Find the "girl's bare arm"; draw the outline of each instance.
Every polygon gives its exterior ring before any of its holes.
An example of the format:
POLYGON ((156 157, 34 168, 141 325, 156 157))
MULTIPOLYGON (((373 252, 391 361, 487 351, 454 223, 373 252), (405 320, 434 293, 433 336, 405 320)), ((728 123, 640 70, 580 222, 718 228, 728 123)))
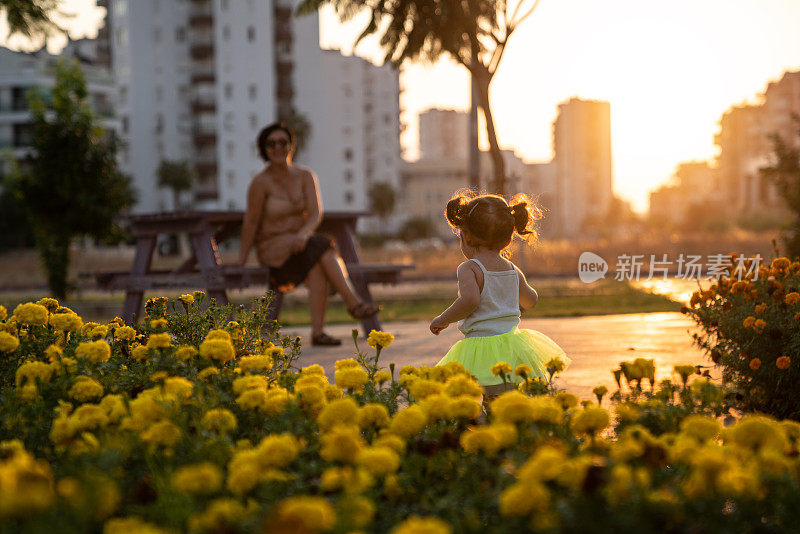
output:
POLYGON ((464 262, 458 268, 459 296, 444 312, 432 320, 430 327, 432 333, 437 335, 450 324, 458 321, 467 317, 478 307, 480 300, 480 291, 476 274, 469 262, 464 262))
POLYGON ((519 301, 521 309, 529 309, 535 307, 538 301, 538 295, 534 288, 529 285, 524 275, 521 271, 517 270, 519 279, 519 301))

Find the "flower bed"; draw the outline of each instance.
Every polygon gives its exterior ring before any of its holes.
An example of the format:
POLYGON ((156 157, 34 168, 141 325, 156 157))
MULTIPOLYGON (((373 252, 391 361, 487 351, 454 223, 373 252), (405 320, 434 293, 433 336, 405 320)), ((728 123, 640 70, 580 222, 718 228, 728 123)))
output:
MULTIPOLYGON (((262 332, 266 302, 258 302, 254 312, 199 306, 200 293, 175 300, 157 299, 148 303, 146 319, 134 329, 116 320, 104 325, 86 323, 51 299, 22 305, 9 317, 1 310, 3 364, 0 374, 0 531, 119 532, 393 532, 397 533, 662 531, 685 532, 779 531, 797 523, 800 501, 798 486, 800 425, 753 415, 723 429, 715 417, 723 413, 723 389, 702 378, 689 379, 694 367, 678 368, 678 382, 655 382, 648 359, 622 363, 613 414, 601 406, 608 392, 596 387, 597 403, 584 401, 527 376, 528 368, 514 370, 527 378, 519 388, 484 403, 481 389, 460 365, 381 370, 379 356, 392 342, 391 334, 373 332, 365 349, 336 363, 334 385, 317 364, 295 371, 296 341, 280 336, 276 327, 262 332)), ((510 375, 511 369, 500 364, 495 372, 510 375)), ((549 373, 558 374, 559 362, 551 362, 549 373)))
POLYGON ((776 417, 800 420, 800 303, 800 262, 781 257, 774 259, 769 267, 764 267, 741 280, 725 277, 703 291, 695 292, 686 311, 705 331, 696 338, 699 345, 707 350, 714 361, 723 367, 723 379, 736 389, 738 407, 745 411, 755 411, 770 414, 776 417))

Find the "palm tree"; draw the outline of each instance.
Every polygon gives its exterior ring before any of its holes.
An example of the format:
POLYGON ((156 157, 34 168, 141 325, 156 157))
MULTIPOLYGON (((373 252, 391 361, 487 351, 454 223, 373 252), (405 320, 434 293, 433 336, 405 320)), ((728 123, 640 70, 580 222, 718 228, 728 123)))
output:
POLYGON ((347 20, 363 10, 371 11, 370 20, 358 38, 356 44, 366 37, 375 34, 379 35, 379 42, 385 53, 385 60, 397 67, 404 61, 420 59, 432 62, 447 54, 470 71, 484 118, 494 170, 494 190, 501 194, 505 193, 506 178, 502 154, 498 143, 490 101, 490 86, 512 33, 538 7, 539 0, 303 0, 298 9, 298 14, 310 14, 324 4, 331 4, 336 10, 341 20, 347 20))
POLYGON ((184 161, 176 161, 162 160, 156 172, 158 180, 158 186, 172 190, 173 196, 173 210, 179 210, 179 197, 181 192, 190 190, 193 184, 195 172, 188 162, 184 161))

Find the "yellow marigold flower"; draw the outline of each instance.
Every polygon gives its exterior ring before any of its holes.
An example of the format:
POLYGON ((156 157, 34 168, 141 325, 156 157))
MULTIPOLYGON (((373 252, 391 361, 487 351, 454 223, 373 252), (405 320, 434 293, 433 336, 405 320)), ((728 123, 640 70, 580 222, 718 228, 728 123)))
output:
POLYGON ((383 370, 376 372, 373 380, 376 384, 381 385, 386 382, 392 380, 392 376, 390 372, 383 370))
POLYGON ((683 433, 692 437, 701 442, 716 438, 719 434, 722 426, 713 418, 697 414, 686 416, 681 422, 680 427, 683 433))
POLYGON ((435 517, 424 517, 412 516, 401 523, 391 530, 389 534, 451 534, 452 530, 447 523, 435 517))
POLYGON ((522 364, 516 367, 514 371, 516 375, 525 378, 532 375, 533 371, 532 367, 528 365, 522 364))
POLYGON ((8 314, 7 310, 4 306, 0 305, 0 321, 4 321, 8 316, 8 314))
POLYGON ((406 365, 401 368, 399 372, 400 375, 419 375, 419 370, 415 367, 410 365, 406 365))
POLYGON ((538 449, 522 466, 516 475, 520 481, 533 481, 542 482, 557 479, 561 474, 567 459, 563 451, 551 446, 546 445, 538 449))
POLYGON ((209 462, 203 462, 198 464, 184 466, 179 468, 173 473, 171 481, 173 487, 178 493, 194 495, 207 495, 215 493, 222 488, 223 474, 219 467, 209 462))
POLYGON ((349 495, 338 501, 338 510, 341 516, 346 519, 347 523, 352 526, 358 528, 362 527, 368 524, 373 520, 376 510, 375 506, 372 501, 365 497, 357 495, 349 495))
POLYGON ((168 421, 164 420, 155 423, 150 426, 140 435, 140 439, 144 442, 165 447, 172 447, 181 439, 181 429, 168 421))
POLYGON ((390 422, 390 416, 388 410, 385 405, 377 403, 371 403, 363 406, 358 409, 358 425, 362 428, 374 427, 381 428, 387 426, 390 422))
POLYGON ((371 474, 378 477, 382 477, 395 472, 399 469, 400 463, 400 458, 396 451, 391 448, 383 446, 375 446, 362 449, 356 456, 356 463, 371 474))
POLYGON ((512 424, 502 423, 492 423, 487 427, 494 435, 501 448, 509 447, 517 443, 518 439, 518 432, 516 426, 512 424))
POLYGON ((506 362, 499 362, 493 365, 492 365, 490 369, 494 376, 500 376, 510 374, 512 373, 512 369, 510 365, 506 362))
POLYGON ((150 380, 153 382, 158 382, 167 378, 170 375, 165 371, 159 371, 154 373, 150 376, 150 380))
POLYGON ((558 373, 562 372, 567 367, 567 363, 564 359, 559 357, 556 357, 549 360, 546 364, 546 366, 549 372, 558 373))
POLYGON ((466 451, 472 453, 484 452, 489 457, 493 456, 501 447, 497 434, 487 427, 474 427, 462 433, 460 437, 460 443, 462 448, 466 451))
POLYGON ((773 260, 770 267, 774 269, 783 270, 787 269, 791 265, 791 261, 785 257, 778 257, 773 260))
POLYGON ((318 364, 314 364, 309 366, 303 367, 301 370, 301 376, 315 375, 324 376, 325 372, 324 368, 318 364))
POLYGON ((458 374, 447 379, 445 383, 444 391, 448 396, 457 397, 466 395, 480 398, 483 394, 483 390, 472 377, 461 374, 458 374))
POLYGON ((246 390, 240 395, 237 397, 236 402, 243 410, 260 410, 265 411, 267 404, 267 390, 254 388, 246 390))
POLYGON ((86 402, 103 396, 103 387, 95 380, 87 376, 77 376, 73 385, 69 391, 69 396, 80 402, 86 402))
POLYGON ((326 469, 321 475, 320 480, 320 484, 323 491, 330 492, 344 489, 347 494, 358 494, 363 492, 370 488, 374 483, 374 478, 368 473, 362 469, 355 469, 349 466, 344 467, 335 467, 326 469))
POLYGON ((363 369, 359 367, 348 367, 340 369, 335 372, 334 380, 338 386, 344 389, 359 390, 365 385, 369 378, 367 372, 363 369))
POLYGON ((409 437, 422 431, 425 427, 427 423, 427 416, 423 409, 416 405, 412 405, 399 411, 393 417, 389 426, 389 431, 402 437, 409 437))
POLYGON ((46 308, 48 312, 53 312, 59 307, 59 303, 56 299, 50 298, 43 298, 35 303, 46 308))
POLYGON ((235 358, 235 351, 233 346, 229 340, 218 338, 210 338, 207 336, 205 340, 201 343, 199 352, 201 357, 219 361, 220 363, 224 363, 235 358))
POLYGON ((432 395, 436 395, 440 393, 444 390, 444 384, 436 381, 420 378, 408 384, 407 388, 412 397, 417 400, 422 400, 432 395))
POLYGON ((273 364, 272 358, 268 355, 252 355, 250 356, 246 356, 240 359, 239 364, 239 368, 243 371, 264 371, 272 368, 273 364))
POLYGON ((98 325, 91 330, 88 335, 91 339, 96 340, 105 338, 108 334, 108 326, 104 325, 98 325))
POLYGON ((358 427, 354 426, 349 426, 337 425, 321 436, 321 440, 322 446, 320 452, 320 456, 327 461, 336 461, 348 463, 354 461, 357 454, 365 444, 358 427))
POLYGON ((274 416, 284 412, 287 402, 294 400, 294 396, 284 389, 279 387, 273 387, 268 390, 267 393, 265 404, 262 409, 268 414, 274 416))
POLYGON ((73 414, 69 418, 76 431, 80 431, 93 430, 104 426, 110 422, 105 410, 101 406, 92 404, 84 404, 77 408, 73 414))
POLYGON ((49 324, 57 330, 64 331, 75 331, 80 330, 83 325, 81 318, 76 313, 55 313, 50 315, 49 324))
POLYGON ((237 428, 237 421, 235 415, 227 409, 221 408, 217 408, 208 411, 203 417, 201 424, 204 429, 220 434, 224 434, 234 430, 237 428))
POLYGON ((756 451, 772 450, 782 453, 786 447, 786 440, 779 424, 772 419, 765 416, 750 415, 744 417, 731 427, 727 429, 726 439, 730 439, 734 443, 742 447, 756 451))
POLYGON ((214 329, 209 331, 209 332, 206 336, 205 340, 222 339, 220 340, 231 341, 231 336, 226 330, 222 329, 214 329))
POLYGON ((233 393, 237 395, 249 389, 266 389, 268 385, 266 378, 260 375, 247 375, 234 380, 232 386, 233 393))
POLYGON ((13 314, 17 322, 24 325, 46 325, 48 320, 48 310, 44 306, 33 303, 24 303, 26 304, 21 304, 16 307, 13 314))
POLYGON ((338 360, 335 362, 334 367, 336 371, 347 368, 361 368, 360 364, 353 358, 347 358, 349 359, 338 360))
POLYGON ((139 345, 134 347, 131 353, 131 357, 135 360, 140 361, 145 360, 149 358, 149 348, 143 345, 139 345))
POLYGON ((742 324, 744 328, 752 328, 755 322, 756 318, 753 316, 749 316, 743 320, 742 324))
POLYGON ((750 369, 755 371, 759 369, 761 365, 761 360, 758 358, 754 358, 750 361, 749 365, 750 369))
POLYGON ((327 400, 330 401, 343 398, 344 394, 343 390, 338 386, 334 384, 328 384, 325 388, 325 395, 327 400))
POLYGON ((784 299, 785 303, 789 306, 793 306, 799 302, 800 302, 800 293, 799 293, 795 291, 787 294, 784 299))
POLYGON ((96 341, 80 343, 77 347, 75 353, 76 356, 85 358, 89 361, 94 363, 105 362, 109 360, 111 353, 111 349, 107 342, 103 340, 96 341))
POLYGON ((26 402, 30 402, 36 399, 39 395, 37 384, 29 383, 17 389, 17 394, 22 401, 26 402))
POLYGON ((20 342, 18 338, 12 335, 7 332, 0 332, 0 352, 9 353, 14 352, 17 348, 19 346, 20 342))
POLYGON ((153 319, 150 323, 151 328, 156 329, 163 329, 167 327, 168 323, 167 319, 163 318, 159 318, 157 319, 153 319))
POLYGON ((180 377, 169 377, 164 381, 163 388, 165 393, 169 395, 174 395, 179 398, 186 400, 191 397, 194 384, 186 378, 180 377))
POLYGON ((149 336, 146 346, 150 349, 154 349, 167 348, 171 346, 172 340, 170 334, 166 333, 154 333, 149 336))
POLYGON ((358 404, 350 397, 332 401, 323 408, 317 417, 317 422, 321 430, 325 431, 337 425, 345 425, 350 426, 358 424, 360 414, 358 404))
POLYGON ((181 346, 174 353, 177 358, 183 361, 187 361, 198 354, 198 351, 192 346, 181 346))
POLYGON ((299 377, 295 383, 295 389, 300 388, 308 386, 312 386, 317 387, 324 389, 329 383, 327 377, 323 374, 307 374, 301 373, 300 377, 299 377))
POLYGON ((116 339, 129 342, 133 340, 136 336, 136 332, 134 328, 127 326, 121 326, 115 330, 114 334, 116 339))
POLYGON ((129 406, 131 417, 129 422, 129 426, 137 430, 144 428, 151 423, 159 420, 166 416, 166 410, 164 406, 150 395, 143 392, 134 399, 130 401, 129 406))
POLYGON ((568 410, 577 406, 579 402, 579 400, 577 396, 571 393, 561 391, 555 395, 555 399, 561 406, 564 411, 568 410))
POLYGON ((610 421, 609 415, 608 411, 598 406, 590 406, 574 415, 572 422, 572 426, 574 431, 579 434, 586 433, 593 435, 607 427, 610 421))
POLYGON ((388 432, 382 431, 380 435, 373 440, 372 445, 376 447, 380 446, 391 448, 399 454, 403 454, 405 452, 406 444, 403 438, 388 432))
POLYGON ((260 456, 257 451, 244 449, 239 451, 234 454, 228 466, 228 473, 227 486, 230 491, 237 495, 243 495, 251 490, 262 481, 263 471, 260 460, 260 456))
POLYGON ((299 454, 302 448, 301 444, 297 438, 290 434, 280 434, 276 435, 270 435, 263 438, 255 450, 259 456, 260 465, 264 468, 283 468, 293 461, 299 454))
POLYGON ((101 401, 99 405, 105 412, 110 422, 117 423, 128 414, 127 408, 122 396, 117 394, 112 394, 110 395, 106 395, 101 401))
POLYGON ((133 533, 140 534, 166 534, 170 531, 161 528, 153 524, 143 521, 140 517, 133 516, 124 518, 111 518, 105 524, 103 530, 103 534, 129 534, 133 533))
POLYGON ((759 333, 763 332, 763 331, 767 324, 763 319, 758 319, 753 323, 753 328, 759 333))
POLYGON ((56 359, 63 354, 63 349, 57 345, 51 344, 46 348, 44 352, 51 362, 56 359))
POLYGON ((44 383, 49 382, 54 369, 46 363, 38 361, 31 361, 22 364, 16 371, 15 382, 16 387, 18 388, 25 384, 30 383, 35 385, 37 379, 44 383))
POLYGON ((786 356, 782 356, 776 359, 776 367, 779 369, 784 370, 789 368, 791 363, 790 357, 786 356))
POLYGON ((391 333, 373 330, 372 329, 368 336, 367 341, 368 345, 373 348, 379 348, 377 347, 385 348, 391 345, 394 339, 394 337, 391 333))
POLYGON ((315 414, 319 412, 326 403, 326 397, 324 388, 315 384, 309 384, 305 385, 295 385, 295 393, 301 406, 302 406, 311 413, 315 414))
POLYGON ((193 295, 189 294, 184 294, 179 297, 178 296, 178 300, 187 306, 189 306, 193 304, 195 299, 193 295))
POLYGON ((204 380, 212 376, 219 376, 219 371, 216 367, 210 366, 205 368, 198 373, 198 380, 204 380))
POLYGON ((476 400, 476 398, 466 395, 461 395, 463 396, 453 397, 448 403, 446 409, 447 417, 454 419, 475 419, 481 414, 482 406, 480 402, 476 400))
POLYGON ((335 526, 337 520, 335 510, 329 501, 323 497, 309 496, 292 496, 282 501, 278 504, 275 516, 265 527, 265 531, 288 532, 300 532, 312 534, 329 530, 335 526))
POLYGON ((767 307, 767 303, 761 303, 763 304, 756 305, 754 310, 756 315, 760 315, 764 313, 767 307))

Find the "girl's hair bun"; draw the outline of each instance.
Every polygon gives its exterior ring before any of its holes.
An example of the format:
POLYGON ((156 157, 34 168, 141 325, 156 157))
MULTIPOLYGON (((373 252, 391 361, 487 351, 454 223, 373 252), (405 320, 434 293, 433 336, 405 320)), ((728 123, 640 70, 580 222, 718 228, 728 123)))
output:
POLYGON ((450 225, 455 228, 461 228, 465 223, 467 214, 465 209, 470 200, 469 198, 463 195, 458 195, 451 199, 447 204, 445 214, 450 225))
POLYGON ((531 216, 527 208, 527 202, 523 201, 510 206, 510 211, 514 218, 514 225, 516 232, 520 235, 524 235, 532 233, 532 230, 528 230, 528 224, 531 216))

